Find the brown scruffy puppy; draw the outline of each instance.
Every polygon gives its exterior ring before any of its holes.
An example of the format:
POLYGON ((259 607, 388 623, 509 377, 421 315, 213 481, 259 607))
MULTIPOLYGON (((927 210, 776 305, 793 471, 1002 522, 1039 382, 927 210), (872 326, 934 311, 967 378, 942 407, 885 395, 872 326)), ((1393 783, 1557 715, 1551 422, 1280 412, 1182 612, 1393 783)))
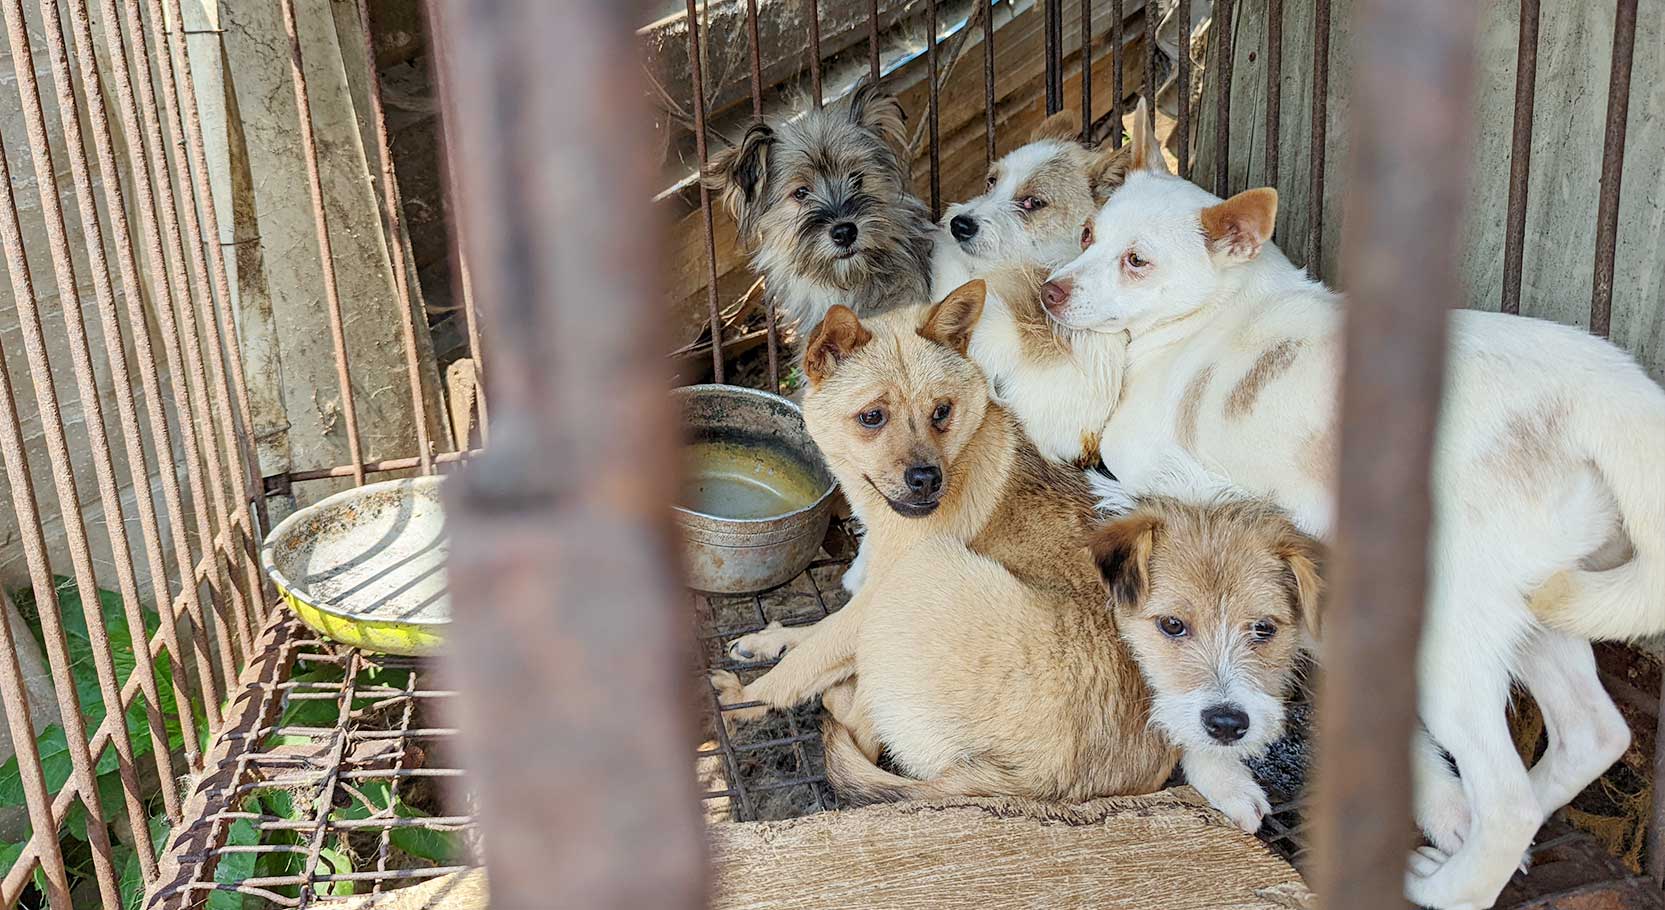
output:
POLYGON ((706 185, 719 193, 737 222, 739 236, 784 318, 808 328, 818 323, 833 305, 844 305, 866 316, 897 307, 929 303, 933 225, 927 208, 912 192, 904 113, 898 100, 875 85, 863 83, 852 93, 849 103, 753 124, 738 146, 720 152, 709 161, 703 176, 706 185))
POLYGON ((842 793, 858 800, 951 795, 1013 795, 1061 801, 1157 791, 1170 775, 1178 755, 1149 721, 1145 684, 1105 602, 1103 583, 1085 543, 1095 520, 1094 496, 1080 471, 1043 459, 1008 412, 989 400, 985 375, 964 355, 984 298, 979 287, 947 297, 919 323, 904 312, 865 322, 844 307, 834 307, 806 343, 806 423, 844 489, 868 520, 869 577, 845 608, 810 628, 770 629, 735 641, 733 653, 771 656, 789 648, 779 666, 746 686, 726 671, 711 676, 724 702, 762 701, 756 712, 786 708, 820 694, 837 723, 828 742, 828 773, 842 793), (874 766, 881 748, 908 778, 874 766))
POLYGON ((1285 513, 1267 502, 1247 499, 1194 505, 1164 496, 1143 499, 1136 510, 1099 531, 1091 545, 1106 582, 1122 638, 1131 646, 1152 692, 1151 720, 1182 752, 1187 781, 1245 830, 1256 831, 1269 807, 1264 793, 1242 763, 1259 755, 1284 731, 1285 700, 1293 685, 1300 657, 1317 635, 1321 591, 1321 544, 1297 530, 1285 513))

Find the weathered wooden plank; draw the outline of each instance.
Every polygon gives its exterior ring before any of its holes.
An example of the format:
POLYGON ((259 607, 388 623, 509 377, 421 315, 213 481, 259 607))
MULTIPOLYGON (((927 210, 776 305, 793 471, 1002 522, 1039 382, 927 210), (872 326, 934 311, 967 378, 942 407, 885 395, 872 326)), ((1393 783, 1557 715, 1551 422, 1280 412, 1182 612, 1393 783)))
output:
POLYGON ((1210 808, 1188 787, 1148 796, 1101 800, 1079 806, 1050 806, 1013 799, 964 799, 896 804, 814 815, 789 821, 714 825, 709 828, 717 881, 713 910, 812 910, 875 906, 903 910, 952 907, 1036 910, 1089 907, 1105 910, 1293 910, 1313 906, 1312 897, 1295 870, 1210 808))

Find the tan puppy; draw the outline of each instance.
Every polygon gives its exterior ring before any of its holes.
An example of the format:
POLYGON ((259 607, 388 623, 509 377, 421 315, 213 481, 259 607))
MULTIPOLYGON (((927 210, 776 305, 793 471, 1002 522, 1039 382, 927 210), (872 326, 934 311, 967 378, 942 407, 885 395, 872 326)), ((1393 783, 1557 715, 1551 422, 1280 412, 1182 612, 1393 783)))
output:
POLYGON ((1301 655, 1317 634, 1321 590, 1321 545, 1296 529, 1287 516, 1266 501, 1246 499, 1199 505, 1164 497, 1143 499, 1135 511, 1101 530, 1092 543, 1123 638, 1130 644, 1153 694, 1152 722, 1183 750, 1187 780, 1244 829, 1255 831, 1269 807, 1265 794, 1242 763, 1263 753, 1284 730, 1285 705, 1301 655))
POLYGON ((844 793, 857 799, 966 795, 1014 795, 1064 802, 1160 789, 1176 764, 1176 752, 1149 722, 1147 691, 1105 601, 1103 583, 1084 543, 1095 519, 1094 498, 1079 471, 1042 459, 1009 412, 989 401, 987 379, 964 354, 983 304, 981 292, 951 295, 932 309, 920 329, 902 312, 864 323, 846 308, 834 307, 806 344, 806 422, 842 487, 868 518, 869 577, 846 607, 809 629, 768 630, 735 642, 736 649, 761 654, 791 648, 777 667, 745 687, 726 671, 711 676, 725 702, 755 701, 784 709, 824 692, 828 710, 843 727, 828 743, 828 773, 844 793), (910 779, 882 771, 871 763, 882 748, 910 779))

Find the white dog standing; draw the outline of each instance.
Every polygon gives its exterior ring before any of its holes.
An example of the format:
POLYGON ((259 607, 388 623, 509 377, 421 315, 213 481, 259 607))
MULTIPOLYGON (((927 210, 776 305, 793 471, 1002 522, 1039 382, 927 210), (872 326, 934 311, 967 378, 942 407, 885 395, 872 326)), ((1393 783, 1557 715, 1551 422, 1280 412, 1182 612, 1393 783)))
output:
MULTIPOLYGON (((1441 908, 1492 907, 1544 819, 1599 776, 1627 748, 1629 731, 1599 682, 1587 638, 1626 638, 1665 630, 1665 393, 1622 351, 1577 329, 1520 317, 1461 310, 1450 317, 1451 364, 1435 455, 1435 525, 1429 610, 1419 662, 1420 712, 1429 734, 1457 760, 1460 787, 1425 745, 1417 748, 1418 819, 1437 846, 1412 854, 1406 896, 1419 905, 1441 908), (1551 747, 1529 773, 1515 751, 1505 717, 1512 675, 1525 683, 1543 711, 1551 747)), ((1135 171, 1083 231, 1081 255, 1055 273, 1045 290, 1048 311, 1066 327, 1130 335, 1123 397, 1102 436, 1104 462, 1134 493, 1192 496, 1230 487, 1275 499, 1307 531, 1325 536, 1332 528, 1341 316, 1341 298, 1297 269, 1269 242, 1276 208, 1275 190, 1253 189, 1225 201, 1165 172, 1150 137, 1135 135, 1135 171)))

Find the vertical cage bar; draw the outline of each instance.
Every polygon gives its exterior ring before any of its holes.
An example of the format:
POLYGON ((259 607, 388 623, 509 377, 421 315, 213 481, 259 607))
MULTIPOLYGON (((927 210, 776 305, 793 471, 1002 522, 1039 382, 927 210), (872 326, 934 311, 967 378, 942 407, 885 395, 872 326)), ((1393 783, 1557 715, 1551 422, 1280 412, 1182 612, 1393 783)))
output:
POLYGON ((1276 188, 1279 184, 1281 108, 1281 72, 1282 50, 1283 0, 1267 0, 1266 95, 1265 146, 1265 184, 1276 188))
POLYGON ((1113 148, 1120 148, 1122 141, 1124 111, 1123 107, 1124 93, 1123 76, 1124 0, 1113 0, 1112 7, 1111 40, 1112 91, 1111 108, 1112 127, 1110 131, 1110 139, 1113 148))
MULTIPOLYGON (((211 648, 189 543, 173 454, 174 445, 166 414, 143 296, 129 291, 125 298, 128 331, 132 340, 154 447, 158 454, 158 471, 180 585, 180 596, 195 635, 185 640, 178 635, 175 600, 167 597, 166 572, 153 563, 152 576, 162 578, 157 594, 161 628, 172 659, 177 696, 183 694, 186 677, 182 641, 190 641, 202 707, 211 726, 219 721, 219 698, 209 660, 211 648)), ((135 198, 157 312, 170 308, 173 290, 165 265, 150 174, 146 166, 144 131, 140 127, 126 48, 114 0, 100 0, 100 11, 114 79, 114 94, 125 135, 135 198)), ((138 286, 136 257, 123 206, 115 206, 110 213, 118 236, 125 233, 130 240, 116 243, 121 269, 136 274, 123 280, 130 288, 138 286)), ((179 706, 186 759, 193 768, 201 766, 195 719, 187 705, 179 706)), ((144 529, 153 557, 161 552, 160 541, 150 539, 156 534, 154 510, 148 497, 137 497, 142 523, 147 512, 152 515, 144 529)), ((187 471, 196 471, 195 444, 186 448, 187 471)), ((103 165, 106 176, 117 172, 113 158, 103 165)), ((182 407, 178 412, 183 419, 189 412, 182 407)), ((106 326, 106 335, 116 334, 106 326)))
MULTIPOLYGON (((204 251, 206 245, 191 192, 191 163, 184 153, 175 156, 177 186, 185 204, 170 212, 172 193, 163 193, 164 213, 177 215, 172 225, 177 254, 188 274, 191 293, 182 295, 175 315, 199 417, 220 432, 218 445, 211 428, 204 433, 211 509, 215 523, 225 535, 226 547, 213 546, 218 577, 227 580, 224 589, 239 632, 248 631, 238 643, 247 651, 262 623, 262 580, 251 549, 241 544, 236 524, 240 514, 253 541, 255 530, 244 487, 240 444, 223 363, 213 297, 226 285, 211 286, 204 251), (230 476, 231 490, 227 491, 224 476, 230 476), (221 446, 227 463, 221 468, 221 446), (242 567, 240 587, 237 568, 242 567)), ((165 49, 157 57, 162 103, 170 145, 187 153, 193 146, 183 129, 193 121, 183 106, 182 93, 189 72, 176 79, 174 61, 178 57, 181 69, 189 69, 183 50, 182 19, 177 0, 164 12, 157 0, 148 0, 156 33, 177 39, 170 55, 165 49)), ((206 160, 198 159, 202 180, 207 181, 206 160)), ((208 192, 203 210, 211 212, 212 195, 208 192)), ((217 242, 211 245, 216 254, 221 252, 217 242)))
MULTIPOLYGON (((747 24, 751 70, 750 86, 753 105, 753 117, 759 120, 763 117, 761 55, 757 7, 757 0, 747 0, 747 24)), ((774 302, 766 287, 762 304, 766 322, 766 341, 768 365, 769 389, 777 393, 781 391, 779 364, 779 335, 774 302)), ((871 79, 877 82, 876 67, 871 79)))
MULTIPOLYGON (((377 142, 376 151, 381 178, 383 217, 388 249, 392 264, 392 281, 400 312, 400 325, 406 356, 407 380, 411 397, 422 475, 434 473, 433 453, 428 433, 427 411, 420 370, 420 356, 416 339, 415 316, 410 290, 412 278, 407 260, 400 198, 395 170, 391 155, 385 115, 380 95, 381 88, 376 59, 374 39, 366 0, 356 0, 358 19, 363 35, 367 74, 367 94, 370 116, 377 142)), ((213 208, 210 197, 204 208, 213 208)), ((189 72, 182 72, 180 77, 189 78, 189 72)))
POLYGON ((334 271, 335 263, 319 169, 318 153, 311 118, 311 109, 293 0, 278 0, 289 47, 290 76, 297 112, 298 136, 302 148, 322 275, 322 283, 332 340, 343 419, 356 486, 364 485, 363 456, 351 383, 349 361, 338 289, 334 271))
POLYGON ((1156 73, 1159 56, 1156 45, 1155 36, 1157 23, 1156 12, 1150 0, 1146 0, 1142 13, 1144 36, 1145 64, 1143 82, 1143 95, 1146 101, 1151 125, 1155 124, 1156 98, 1156 73))
POLYGON ((993 15, 993 0, 982 0, 985 114, 985 151, 987 164, 992 167, 997 156, 996 143, 995 46, 993 15))
POLYGON ((1325 205, 1325 181, 1330 29, 1330 0, 1314 0, 1314 25, 1312 99, 1310 131, 1309 192, 1308 200, 1309 228, 1305 269, 1313 279, 1321 279, 1324 211, 1325 205))
POLYGON ((819 8, 818 0, 806 0, 808 7, 807 11, 810 43, 809 47, 811 79, 814 107, 819 110, 823 105, 822 68, 820 37, 819 8))
POLYGON ((1090 140, 1093 120, 1092 105, 1092 9, 1091 0, 1081 0, 1081 61, 1081 98, 1082 120, 1081 134, 1083 142, 1090 140))
POLYGON ((1046 112, 1049 117, 1061 110, 1063 105, 1062 54, 1062 0, 1045 0, 1045 94, 1046 112))
MULTIPOLYGON (((19 236, 17 250, 6 250, 14 278, 15 304, 59 504, 60 518, 91 650, 100 698, 107 714, 120 715, 111 742, 117 756, 117 769, 134 845, 145 852, 144 875, 153 880, 155 869, 133 745, 116 672, 71 457, 36 296, 19 279, 17 266, 26 266, 19 236)), ((21 0, 5 0, 4 13, 48 242, 52 256, 59 303, 104 519, 120 592, 131 616, 139 614, 137 588, 97 383, 93 370, 64 213, 56 191, 56 175, 40 88, 34 72, 21 0)), ((79 210, 85 231, 85 250, 99 308, 114 311, 113 295, 80 124, 74 102, 74 86, 56 0, 41 0, 42 28, 79 210)), ((50 574, 43 563, 47 591, 36 590, 43 630, 54 652, 63 646, 60 602, 50 574)), ((70 687, 65 715, 76 713, 76 732, 64 726, 77 766, 87 756, 85 785, 94 786, 95 771, 74 687, 70 687)), ((89 813, 88 833, 102 865, 114 869, 98 793, 80 793, 89 813)), ((148 686, 147 720, 160 741, 158 768, 172 768, 153 675, 148 686)), ((138 649, 149 638, 142 622, 129 634, 138 649)), ((107 121, 93 119, 93 129, 108 129, 107 121)), ((149 659, 135 662, 143 670, 151 670, 149 659)), ((98 91, 96 83, 89 83, 88 96, 98 91)))
POLYGON ((644 94, 634 67, 618 65, 634 52, 632 6, 605 0, 552 4, 539 0, 478 0, 467 15, 448 20, 453 93, 448 111, 459 137, 459 197, 483 293, 505 329, 492 337, 500 440, 448 488, 447 521, 453 523, 450 580, 453 596, 474 620, 458 631, 448 669, 460 682, 458 703, 468 767, 477 775, 493 902, 506 906, 654 907, 687 910, 703 906, 702 827, 685 749, 693 733, 686 688, 687 623, 680 614, 674 540, 663 506, 674 493, 674 447, 653 272, 639 264, 658 261, 657 232, 647 228, 650 175, 644 94), (537 193, 526 194, 522 174, 553 154, 567 164, 537 193), (606 681, 610 711, 595 711, 594 666, 624 662, 606 681), (586 212, 584 230, 566 230, 578 211, 586 212), (553 467, 543 452, 564 453, 553 467), (609 299, 602 311, 585 302, 609 299))
MULTIPOLYGON (((712 340, 713 382, 724 382, 724 363, 722 351, 722 328, 717 285, 718 278, 711 195, 702 179, 699 183, 699 200, 707 265, 707 299, 712 340)), ((708 157, 705 118, 705 93, 701 60, 701 40, 695 0, 687 0, 686 6, 694 129, 698 165, 703 173, 708 157)))
POLYGON ((1593 288, 1590 309, 1590 332, 1601 337, 1609 337, 1611 326, 1611 308, 1619 213, 1637 13, 1637 0, 1617 0, 1599 195, 1593 288))
POLYGON ((1509 314, 1519 314, 1526 213, 1529 187, 1540 10, 1539 0, 1521 0, 1510 164, 1508 205, 1505 234, 1504 284, 1500 311, 1509 314))
POLYGON ((870 0, 867 17, 870 79, 877 84, 881 74, 879 39, 879 5, 878 0, 870 0))
MULTIPOLYGON (((69 785, 83 788, 92 778, 92 765, 60 625, 57 616, 54 581, 47 557, 9 371, 0 367, 0 448, 22 544, 37 593, 51 676, 74 766, 69 785)), ((0 659, 0 681, 33 831, 42 833, 41 861, 46 874, 48 898, 54 910, 69 910, 70 900, 67 877, 47 794, 25 687, 17 661, 14 636, 7 617, 0 615, 0 645, 6 652, 0 659)), ((0 235, 16 300, 20 306, 34 297, 8 162, 0 151, 0 235)), ((33 69, 27 52, 19 58, 13 48, 13 62, 17 73, 33 69)), ((107 893, 108 868, 95 868, 101 893, 107 893)), ((108 866, 108 854, 94 860, 108 866)))
POLYGON ((1233 9, 1232 0, 1215 0, 1213 33, 1210 40, 1215 47, 1218 76, 1216 80, 1216 112, 1217 130, 1216 134, 1214 191, 1216 195, 1225 196, 1229 193, 1230 139, 1230 108, 1234 51, 1232 35, 1233 9))
MULTIPOLYGON (((142 67, 137 81, 142 128, 139 134, 152 173, 163 185, 150 198, 156 209, 141 208, 144 227, 154 228, 159 215, 161 236, 172 242, 160 253, 153 248, 149 250, 153 276, 166 269, 153 301, 178 419, 195 526, 204 559, 210 564, 209 588, 219 596, 217 605, 211 592, 209 608, 215 608, 218 634, 213 634, 199 600, 194 594, 185 602, 198 608, 192 619, 212 639, 227 689, 237 680, 237 662, 230 646, 234 592, 223 560, 216 555, 209 517, 210 510, 217 511, 224 494, 213 439, 198 440, 198 424, 210 420, 208 408, 201 394, 202 373, 187 369, 181 354, 186 333, 180 321, 189 321, 190 288, 185 277, 185 244, 179 228, 174 196, 167 182, 168 169, 162 119, 158 113, 148 67, 142 67)), ((145 32, 136 1, 123 4, 127 31, 142 50, 145 32)), ((184 585, 197 586, 196 567, 187 550, 180 567, 184 585)), ((217 723, 219 705, 207 706, 210 725, 217 723)), ((162 26, 158 8, 151 9, 156 33, 162 26)), ((134 54, 134 63, 149 59, 150 53, 134 54)), ((142 310, 130 322, 144 318, 142 310)), ((136 166, 136 175, 145 169, 136 166)))
MULTIPOLYGON (((1190 179, 1192 167, 1191 144, 1191 93, 1190 88, 1191 76, 1190 35, 1191 8, 1192 0, 1178 0, 1175 16, 1180 23, 1180 42, 1178 58, 1176 62, 1176 89, 1177 113, 1175 129, 1179 137, 1178 146, 1178 173, 1182 178, 1190 179)), ((1219 17, 1215 16, 1215 28, 1218 28, 1219 17)))
MULTIPOLYGON (((1652 769, 1653 777, 1651 816, 1646 835, 1646 850, 1645 871, 1656 885, 1665 885, 1665 788, 1660 782, 1665 781, 1665 711, 1655 718, 1655 744, 1652 769)), ((1665 678, 1662 678, 1660 696, 1661 704, 1665 706, 1665 678)))
POLYGON ((1412 841, 1404 821, 1411 803, 1410 744, 1417 717, 1415 666, 1428 580, 1427 542, 1432 520, 1431 466, 1444 370, 1447 312, 1461 301, 1457 262, 1462 218, 1451 217, 1465 204, 1476 6, 1437 0, 1360 0, 1356 21, 1358 57, 1352 106, 1354 147, 1346 266, 1350 288, 1344 332, 1339 479, 1334 556, 1334 623, 1325 629, 1326 658, 1340 654, 1322 682, 1319 711, 1314 887, 1323 908, 1384 910, 1404 908, 1404 862, 1412 841), (1426 165, 1435 155, 1446 163, 1436 169, 1426 165))
POLYGON ((940 102, 940 88, 938 78, 938 37, 937 0, 927 0, 927 50, 929 83, 928 87, 929 181, 931 216, 934 221, 941 216, 940 165, 940 122, 939 118, 940 102))
MULTIPOLYGON (((478 412, 479 428, 482 445, 489 439, 488 401, 485 391, 485 365, 483 361, 479 321, 475 306, 470 261, 455 213, 460 206, 457 195, 454 140, 443 112, 440 117, 439 141, 443 183, 447 210, 446 222, 454 275, 453 284, 456 294, 461 298, 469 349, 476 376, 475 404, 478 412)), ((444 110, 452 109, 444 101, 449 97, 447 47, 441 37, 445 31, 443 12, 444 4, 424 3, 435 88, 444 110)), ((464 442, 458 449, 467 449, 464 442)))

